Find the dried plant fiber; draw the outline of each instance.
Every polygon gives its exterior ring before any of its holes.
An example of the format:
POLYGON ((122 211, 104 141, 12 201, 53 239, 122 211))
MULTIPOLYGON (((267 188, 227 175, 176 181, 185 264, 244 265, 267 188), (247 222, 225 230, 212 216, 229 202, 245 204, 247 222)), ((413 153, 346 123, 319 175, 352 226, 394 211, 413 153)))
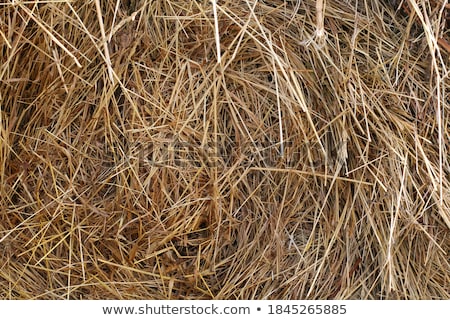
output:
POLYGON ((211 0, 185 1, 171 0, 15 1, 0 1, 0 298, 8 299, 450 299, 450 44, 450 4, 441 0, 317 0, 211 0))

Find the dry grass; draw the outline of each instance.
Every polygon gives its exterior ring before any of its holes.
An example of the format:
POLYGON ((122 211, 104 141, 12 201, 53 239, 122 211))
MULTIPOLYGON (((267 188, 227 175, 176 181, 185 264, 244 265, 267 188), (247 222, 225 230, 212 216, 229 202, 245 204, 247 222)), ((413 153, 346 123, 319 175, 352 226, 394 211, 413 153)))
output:
POLYGON ((9 299, 211 299, 450 299, 450 156, 449 5, 444 1, 368 1, 199 0, 55 1, 0 1, 0 296, 9 299))

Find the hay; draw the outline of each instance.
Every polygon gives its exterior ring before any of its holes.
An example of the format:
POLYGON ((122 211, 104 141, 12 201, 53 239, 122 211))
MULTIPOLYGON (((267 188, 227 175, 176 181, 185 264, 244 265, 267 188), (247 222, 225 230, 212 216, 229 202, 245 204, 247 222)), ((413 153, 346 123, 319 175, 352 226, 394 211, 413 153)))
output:
POLYGON ((449 34, 449 5, 444 1, 280 1, 160 1, 8 1, 0 3, 0 253, 0 292, 2 298, 13 299, 450 299, 450 163, 448 155, 450 127, 449 34))

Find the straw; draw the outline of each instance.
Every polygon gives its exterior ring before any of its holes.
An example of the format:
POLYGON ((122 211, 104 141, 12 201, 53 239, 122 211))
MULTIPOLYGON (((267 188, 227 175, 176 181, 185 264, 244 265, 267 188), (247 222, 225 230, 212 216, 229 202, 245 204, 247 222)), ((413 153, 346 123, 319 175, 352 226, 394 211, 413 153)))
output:
POLYGON ((448 156, 450 131, 448 3, 440 1, 309 1, 176 1, 97 1, 52 1, 4 2, 0 7, 0 251, 0 296, 6 299, 450 299, 450 165, 448 156))

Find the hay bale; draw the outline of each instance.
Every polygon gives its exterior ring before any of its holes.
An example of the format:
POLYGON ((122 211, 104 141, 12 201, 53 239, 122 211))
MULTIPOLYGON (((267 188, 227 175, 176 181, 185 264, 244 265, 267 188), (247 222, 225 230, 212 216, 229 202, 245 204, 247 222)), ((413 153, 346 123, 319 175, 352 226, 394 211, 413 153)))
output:
POLYGON ((16 2, 0 5, 0 253, 0 294, 7 299, 211 299, 450 299, 450 253, 449 78, 449 5, 441 1, 219 1, 215 7, 208 1, 135 1, 16 2))

